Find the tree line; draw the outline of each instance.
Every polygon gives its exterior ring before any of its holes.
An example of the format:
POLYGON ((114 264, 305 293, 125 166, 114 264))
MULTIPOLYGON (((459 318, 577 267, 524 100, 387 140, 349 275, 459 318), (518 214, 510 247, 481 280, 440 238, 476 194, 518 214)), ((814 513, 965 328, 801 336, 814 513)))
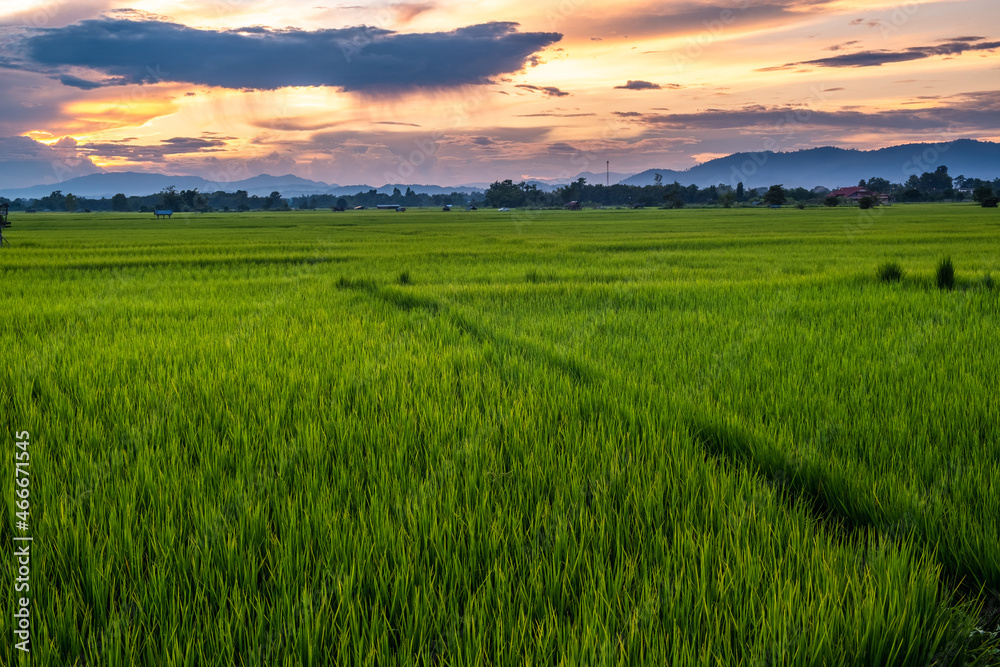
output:
POLYGON ((93 212, 102 211, 147 213, 165 209, 177 212, 248 211, 337 208, 370 207, 388 204, 417 207, 425 206, 466 205, 477 203, 475 196, 456 192, 449 194, 435 194, 417 193, 408 187, 404 193, 397 188, 391 193, 380 193, 375 189, 342 196, 329 194, 298 196, 285 199, 277 190, 267 196, 251 195, 243 189, 233 192, 218 191, 206 194, 196 189, 178 191, 175 187, 171 186, 156 194, 140 196, 130 196, 120 193, 110 198, 87 198, 56 190, 45 197, 10 200, 0 196, 0 203, 6 203, 15 211, 44 211, 93 212))
MULTIPOLYGON (((172 186, 152 195, 130 196, 119 193, 110 198, 87 198, 57 191, 40 198, 10 200, 0 197, 13 211, 104 211, 148 213, 158 209, 168 209, 176 212, 245 211, 371 207, 382 205, 429 207, 484 205, 494 208, 558 208, 575 201, 584 206, 678 208, 686 206, 780 205, 839 205, 842 201, 832 200, 826 189, 785 188, 780 184, 759 188, 721 184, 700 188, 696 185, 683 186, 678 182, 664 184, 658 173, 654 184, 644 186, 617 184, 608 186, 588 183, 582 178, 548 192, 526 182, 496 181, 481 195, 460 193, 436 194, 417 193, 407 186, 405 193, 397 187, 389 194, 372 189, 351 195, 318 194, 285 198, 276 190, 266 196, 250 195, 247 191, 202 193, 196 189, 178 191, 172 186)), ((879 176, 860 181, 858 186, 906 202, 959 201, 970 199, 987 206, 996 206, 1000 195, 1000 178, 991 181, 963 176, 950 177, 947 166, 940 166, 935 171, 911 176, 904 182, 893 183, 879 176)), ((861 205, 877 205, 877 198, 861 205)))
MULTIPOLYGON (((720 184, 702 188, 695 185, 682 186, 678 181, 665 185, 658 173, 653 185, 642 186, 618 184, 609 186, 590 184, 583 178, 549 192, 542 191, 534 184, 509 180, 493 182, 483 196, 489 207, 523 207, 542 208, 561 207, 575 201, 584 206, 638 207, 652 206, 675 208, 691 205, 712 205, 728 207, 738 204, 757 203, 767 205, 801 204, 806 205, 835 205, 843 202, 830 200, 828 189, 784 188, 781 183, 768 187, 748 188, 741 182, 735 186, 720 184)), ((903 183, 893 183, 879 176, 860 181, 858 185, 878 194, 888 195, 900 201, 916 202, 933 201, 959 201, 970 199, 983 203, 997 197, 1000 192, 1000 178, 990 181, 962 176, 951 178, 947 166, 940 166, 935 171, 911 176, 903 183)))

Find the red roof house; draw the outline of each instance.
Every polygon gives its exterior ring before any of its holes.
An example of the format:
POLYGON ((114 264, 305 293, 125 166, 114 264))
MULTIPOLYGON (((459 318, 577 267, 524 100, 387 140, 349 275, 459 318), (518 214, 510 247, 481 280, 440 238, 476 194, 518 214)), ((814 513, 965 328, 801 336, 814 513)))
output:
POLYGON ((842 188, 835 190, 827 195, 834 197, 842 197, 853 200, 858 200, 866 196, 876 196, 876 194, 865 188, 856 186, 852 187, 842 188))

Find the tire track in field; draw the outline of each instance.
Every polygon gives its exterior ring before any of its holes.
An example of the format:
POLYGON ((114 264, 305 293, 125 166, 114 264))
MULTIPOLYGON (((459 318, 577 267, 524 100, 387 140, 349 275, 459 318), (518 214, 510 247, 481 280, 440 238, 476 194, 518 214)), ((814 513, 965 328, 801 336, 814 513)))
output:
MULTIPOLYGON (((625 380, 566 354, 559 353, 526 339, 509 336, 480 325, 442 301, 396 288, 380 286, 372 279, 348 279, 341 277, 337 288, 353 290, 405 311, 420 309, 432 316, 443 317, 478 341, 510 352, 529 362, 542 363, 582 384, 604 383, 635 394, 639 405, 659 406, 662 411, 672 410, 679 415, 692 438, 709 454, 724 458, 733 464, 747 468, 761 484, 777 488, 779 500, 789 509, 799 502, 820 525, 849 543, 865 549, 873 536, 894 540, 907 539, 911 536, 933 549, 916 525, 900 530, 899 521, 883 521, 874 508, 864 508, 864 497, 838 494, 837 490, 853 487, 854 481, 824 465, 822 456, 816 456, 822 444, 838 427, 830 424, 814 438, 797 449, 784 448, 781 443, 740 424, 735 417, 705 412, 696 406, 691 396, 683 393, 679 399, 666 395, 649 395, 625 380)), ((967 582, 937 557, 942 569, 942 583, 949 589, 984 602, 980 618, 980 628, 1000 630, 1000 591, 991 580, 983 591, 967 582)), ((775 312, 780 312, 790 304, 784 301, 775 306, 775 312)), ((989 579, 988 573, 980 573, 979 578, 989 579)), ((744 517, 734 517, 733 521, 742 521, 744 517)))
POLYGON ((329 263, 345 263, 351 261, 352 257, 340 256, 328 256, 318 257, 303 255, 276 258, 268 255, 229 255, 225 256, 190 259, 184 257, 166 258, 152 256, 144 258, 109 259, 105 258, 75 263, 45 262, 17 266, 5 267, 5 271, 39 272, 60 271, 98 271, 132 269, 183 268, 201 268, 230 267, 236 265, 269 266, 300 265, 309 265, 329 263))
POLYGON ((406 290, 382 287, 373 281, 364 279, 353 280, 342 278, 337 283, 338 288, 358 291, 389 305, 405 311, 420 309, 431 315, 443 317, 460 330, 481 343, 489 343, 498 348, 515 354, 528 361, 540 362, 568 376, 576 382, 587 384, 606 378, 601 371, 589 364, 523 338, 512 337, 482 326, 445 303, 435 299, 414 294, 406 290))
POLYGON ((907 506, 897 520, 888 515, 880 516, 877 510, 863 507, 865 498, 857 494, 837 494, 834 489, 852 488, 856 482, 844 473, 822 465, 823 461, 804 459, 773 441, 749 428, 737 424, 735 419, 728 421, 695 416, 690 419, 689 429, 693 438, 709 452, 724 457, 734 464, 745 467, 764 484, 776 486, 779 500, 789 508, 801 500, 811 515, 834 535, 859 548, 867 550, 875 538, 885 539, 898 544, 912 539, 918 547, 930 553, 941 568, 940 580, 944 590, 957 596, 957 601, 974 600, 981 604, 976 632, 978 641, 993 643, 1000 639, 1000 587, 991 573, 960 562, 957 555, 949 559, 938 553, 936 544, 926 535, 922 526, 912 518, 920 513, 919 506, 907 506))
MULTIPOLYGON (((783 499, 791 504, 801 497, 815 518, 851 542, 858 542, 863 531, 876 527, 877 522, 866 513, 860 514, 831 492, 847 480, 834 479, 821 469, 816 458, 787 451, 739 424, 736 419, 705 412, 696 406, 692 396, 684 391, 679 399, 668 396, 637 396, 640 405, 659 405, 664 411, 677 406, 691 438, 710 454, 723 457, 735 464, 750 468, 763 485, 777 486, 783 499)), ((353 290, 405 311, 420 309, 432 316, 443 317, 478 341, 488 343, 515 354, 528 362, 541 362, 583 384, 591 384, 599 380, 610 382, 637 393, 636 389, 622 378, 611 378, 604 372, 566 354, 560 354, 525 339, 508 336, 482 326, 439 300, 400 289, 381 286, 372 279, 349 279, 341 277, 337 288, 353 290)), ((774 307, 774 312, 781 312, 788 307, 787 299, 774 307)), ((807 452, 816 451, 815 442, 803 448, 807 452)))
MULTIPOLYGON (((684 424, 694 441, 710 453, 751 468, 761 483, 779 487, 780 494, 789 504, 802 497, 813 516, 823 524, 852 542, 860 542, 862 531, 875 526, 874 521, 862 521, 852 517, 828 490, 838 487, 838 480, 825 478, 814 461, 793 453, 789 454, 779 447, 717 415, 707 414, 696 408, 692 399, 685 393, 679 402, 663 396, 637 396, 640 405, 659 405, 666 411, 673 404, 681 405, 684 424)), ((605 372, 566 354, 561 354, 528 340, 505 335, 482 326, 439 300, 415 294, 407 290, 380 286, 373 279, 339 279, 338 288, 357 291, 389 305, 407 311, 419 309, 433 316, 443 317, 478 341, 491 344, 531 362, 539 362, 568 375, 576 382, 591 384, 600 381, 623 385, 623 389, 636 391, 625 379, 610 378, 605 372)), ((777 312, 789 306, 786 300, 774 307, 777 312)), ((816 448, 811 444, 806 450, 812 451, 816 448)))

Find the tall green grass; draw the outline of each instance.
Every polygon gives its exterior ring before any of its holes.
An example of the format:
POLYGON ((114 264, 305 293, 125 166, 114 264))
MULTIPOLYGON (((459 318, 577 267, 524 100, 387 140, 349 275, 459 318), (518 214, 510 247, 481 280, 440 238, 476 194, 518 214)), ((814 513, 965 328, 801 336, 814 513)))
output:
MULTIPOLYGON (((996 291, 940 292, 915 280, 881 289, 870 269, 887 254, 924 267, 946 252, 979 273, 994 268, 998 240, 978 207, 898 207, 868 226, 851 211, 644 211, 553 213, 522 220, 487 212, 458 216, 301 213, 183 217, 170 226, 128 216, 41 216, 20 222, 1 258, 5 280, 0 403, 6 432, 29 429, 33 440, 33 664, 163 665, 436 664, 914 665, 996 663, 995 625, 980 609, 1000 587, 998 555, 996 353, 996 291)), ((12 513, 0 522, 4 558, 11 559, 12 513)), ((0 591, 13 595, 12 569, 0 569, 0 591)), ((18 657, 5 644, 0 662, 14 664, 18 657)), ((0 472, 11 479, 11 455, 0 472)), ((9 613, 0 628, 10 638, 9 613)))
POLYGON ((880 281, 887 282, 900 282, 905 274, 904 271, 898 262, 887 262, 878 266, 877 275, 880 281))
POLYGON ((941 289, 953 289, 955 285, 955 275, 953 263, 950 257, 946 257, 939 262, 937 267, 936 278, 937 286, 941 289))

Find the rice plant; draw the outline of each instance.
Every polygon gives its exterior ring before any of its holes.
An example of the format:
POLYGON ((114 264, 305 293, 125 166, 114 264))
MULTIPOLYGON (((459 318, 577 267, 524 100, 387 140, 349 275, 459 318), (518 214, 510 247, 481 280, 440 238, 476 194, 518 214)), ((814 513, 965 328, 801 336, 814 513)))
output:
POLYGON ((938 288, 950 290, 954 288, 955 284, 955 276, 953 263, 950 257, 946 257, 939 261, 936 273, 936 280, 938 288))
POLYGON ((898 262, 891 261, 881 264, 878 268, 876 274, 879 280, 883 282, 900 282, 904 276, 905 272, 898 262))
MULTIPOLYGON (((331 214, 200 215, 178 235, 130 215, 91 215, 84 230, 68 215, 40 215, 20 225, 14 247, 0 256, 7 287, 0 295, 0 416, 5 432, 32 431, 32 665, 604 664, 853 665, 997 664, 998 629, 987 611, 1000 585, 1000 417, 995 292, 877 289, 858 279, 889 253, 909 265, 931 264, 945 237, 948 252, 993 257, 1000 248, 992 218, 979 208, 920 206, 888 208, 878 227, 855 230, 850 209, 781 220, 752 209, 674 211, 666 231, 660 211, 606 211, 584 218, 544 211, 529 225, 420 210, 402 220, 357 211, 352 227, 330 227, 331 214), (295 223, 274 240, 275 218, 295 223)), ((8 509, 0 526, 5 559, 13 563, 14 514, 8 509)), ((0 462, 8 508, 13 506, 13 456, 0 462)), ((14 568, 0 568, 0 589, 13 596, 14 568)), ((4 643, 0 664, 18 664, 15 648, 4 643)), ((3 614, 0 631, 12 637, 13 618, 3 614)))

